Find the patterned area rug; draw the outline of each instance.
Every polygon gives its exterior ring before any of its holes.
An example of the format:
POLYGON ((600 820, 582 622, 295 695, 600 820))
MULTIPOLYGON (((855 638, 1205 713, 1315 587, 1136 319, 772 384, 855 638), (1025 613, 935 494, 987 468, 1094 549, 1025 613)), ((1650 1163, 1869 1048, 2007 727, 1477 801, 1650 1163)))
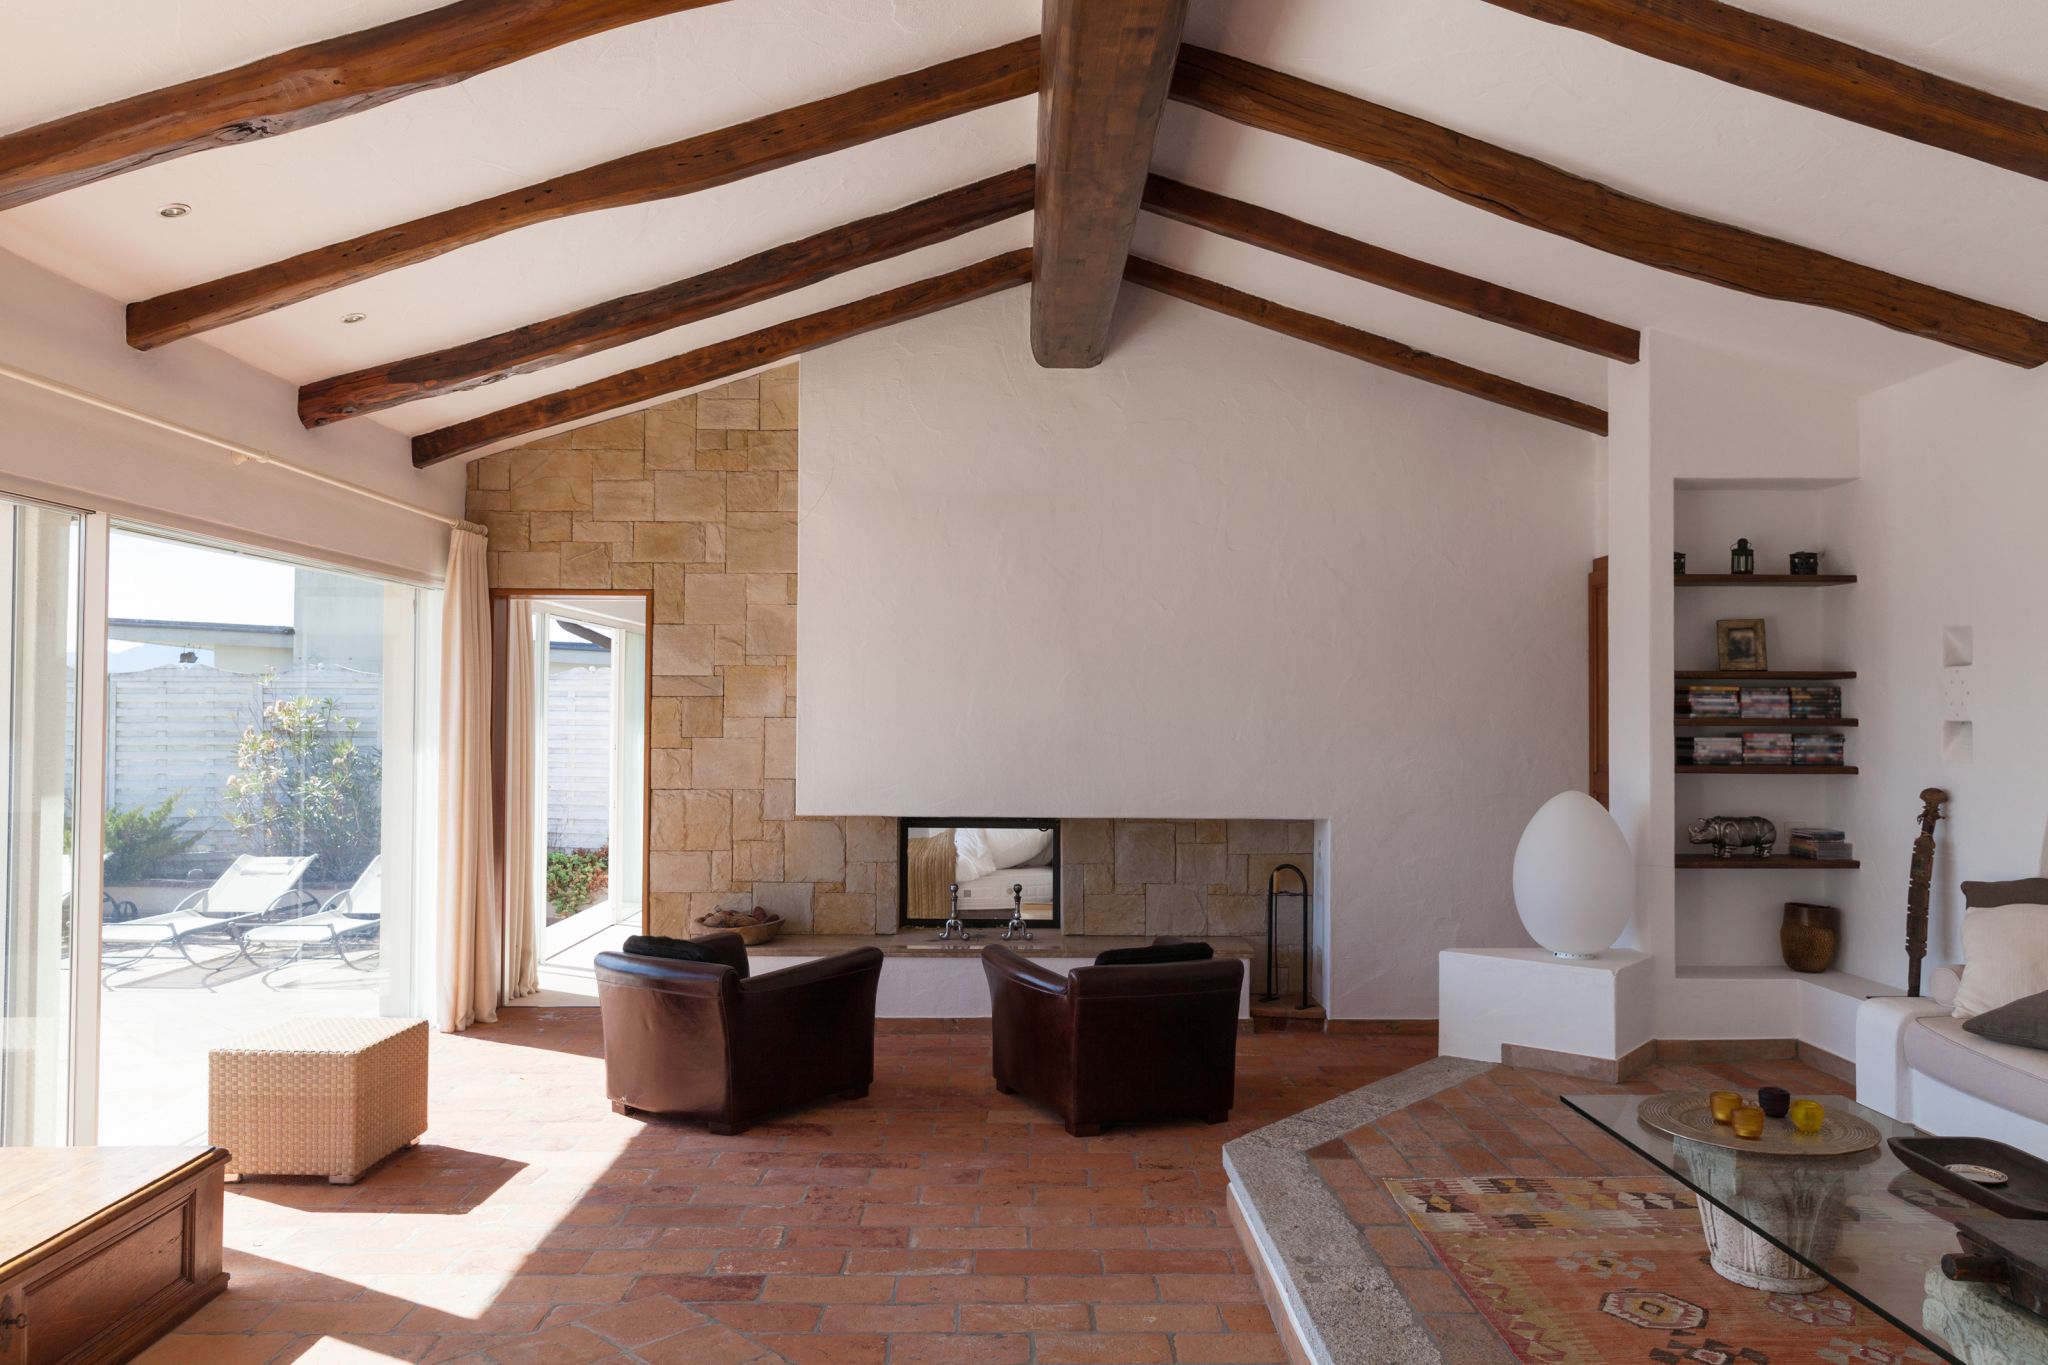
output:
POLYGON ((1520 1361, 1559 1365, 1636 1361, 1667 1365, 1791 1365, 1792 1361, 1838 1365, 1937 1365, 1937 1357, 1911 1342, 1878 1315, 1830 1287, 1810 1295, 1781 1295, 1747 1289, 1720 1278, 1708 1263, 1693 1195, 1674 1182, 1647 1176, 1592 1178, 1405 1178, 1385 1180, 1390 1195, 1520 1361))

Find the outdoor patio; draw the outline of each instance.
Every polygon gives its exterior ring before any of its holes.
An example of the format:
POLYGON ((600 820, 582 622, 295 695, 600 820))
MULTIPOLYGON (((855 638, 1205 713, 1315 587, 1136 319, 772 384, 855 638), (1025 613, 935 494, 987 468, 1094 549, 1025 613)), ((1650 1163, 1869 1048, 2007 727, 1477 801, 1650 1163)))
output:
POLYGON ((296 1015, 375 1015, 387 980, 380 955, 351 954, 365 967, 351 967, 326 954, 275 967, 256 966, 222 944, 197 946, 193 954, 212 969, 196 967, 175 954, 159 953, 129 966, 110 966, 102 974, 101 1016, 102 1046, 99 1142, 110 1145, 161 1145, 204 1140, 207 1124, 207 1056, 210 1048, 296 1015))

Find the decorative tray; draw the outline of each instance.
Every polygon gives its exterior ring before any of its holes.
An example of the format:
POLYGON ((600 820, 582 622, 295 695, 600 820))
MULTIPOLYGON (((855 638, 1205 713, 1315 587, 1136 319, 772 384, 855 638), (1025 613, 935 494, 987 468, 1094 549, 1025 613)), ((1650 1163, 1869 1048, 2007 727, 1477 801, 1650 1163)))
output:
POLYGON ((1922 1136, 1889 1139, 1890 1150, 1912 1171, 1976 1204, 2008 1218, 2048 1219, 2048 1163, 2013 1147, 1987 1138, 1922 1136), (1992 1168, 2008 1177, 2004 1183, 1984 1184, 1947 1168, 1953 1163, 1992 1168))
POLYGON ((1839 1156, 1875 1148, 1881 1136, 1876 1128, 1857 1116, 1827 1111, 1820 1131, 1811 1135, 1799 1133, 1786 1118, 1766 1118, 1763 1135, 1755 1140, 1737 1137, 1731 1126, 1714 1122, 1708 1094, 1677 1092, 1647 1097, 1638 1108, 1638 1120, 1658 1131, 1741 1152, 1783 1156, 1839 1156))

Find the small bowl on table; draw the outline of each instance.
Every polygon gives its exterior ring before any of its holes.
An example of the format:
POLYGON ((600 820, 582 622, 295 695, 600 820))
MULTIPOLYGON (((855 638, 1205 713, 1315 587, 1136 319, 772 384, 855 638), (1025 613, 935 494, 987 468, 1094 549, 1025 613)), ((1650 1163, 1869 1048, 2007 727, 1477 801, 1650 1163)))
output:
POLYGON ((770 915, 767 919, 736 924, 715 923, 708 917, 699 917, 695 922, 699 930, 704 934, 727 932, 737 933, 746 946, 759 946, 775 939, 784 923, 782 917, 770 915))

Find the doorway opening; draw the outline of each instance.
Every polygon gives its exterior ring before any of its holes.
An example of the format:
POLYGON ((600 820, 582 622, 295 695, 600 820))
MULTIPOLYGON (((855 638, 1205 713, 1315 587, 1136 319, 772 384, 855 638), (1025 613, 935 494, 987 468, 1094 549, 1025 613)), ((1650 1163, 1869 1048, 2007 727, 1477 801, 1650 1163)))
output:
POLYGON ((504 679, 503 742, 507 1003, 546 1003, 557 994, 594 995, 593 962, 597 952, 616 948, 645 921, 648 813, 647 776, 650 670, 647 597, 628 594, 507 595, 502 599, 504 679))

